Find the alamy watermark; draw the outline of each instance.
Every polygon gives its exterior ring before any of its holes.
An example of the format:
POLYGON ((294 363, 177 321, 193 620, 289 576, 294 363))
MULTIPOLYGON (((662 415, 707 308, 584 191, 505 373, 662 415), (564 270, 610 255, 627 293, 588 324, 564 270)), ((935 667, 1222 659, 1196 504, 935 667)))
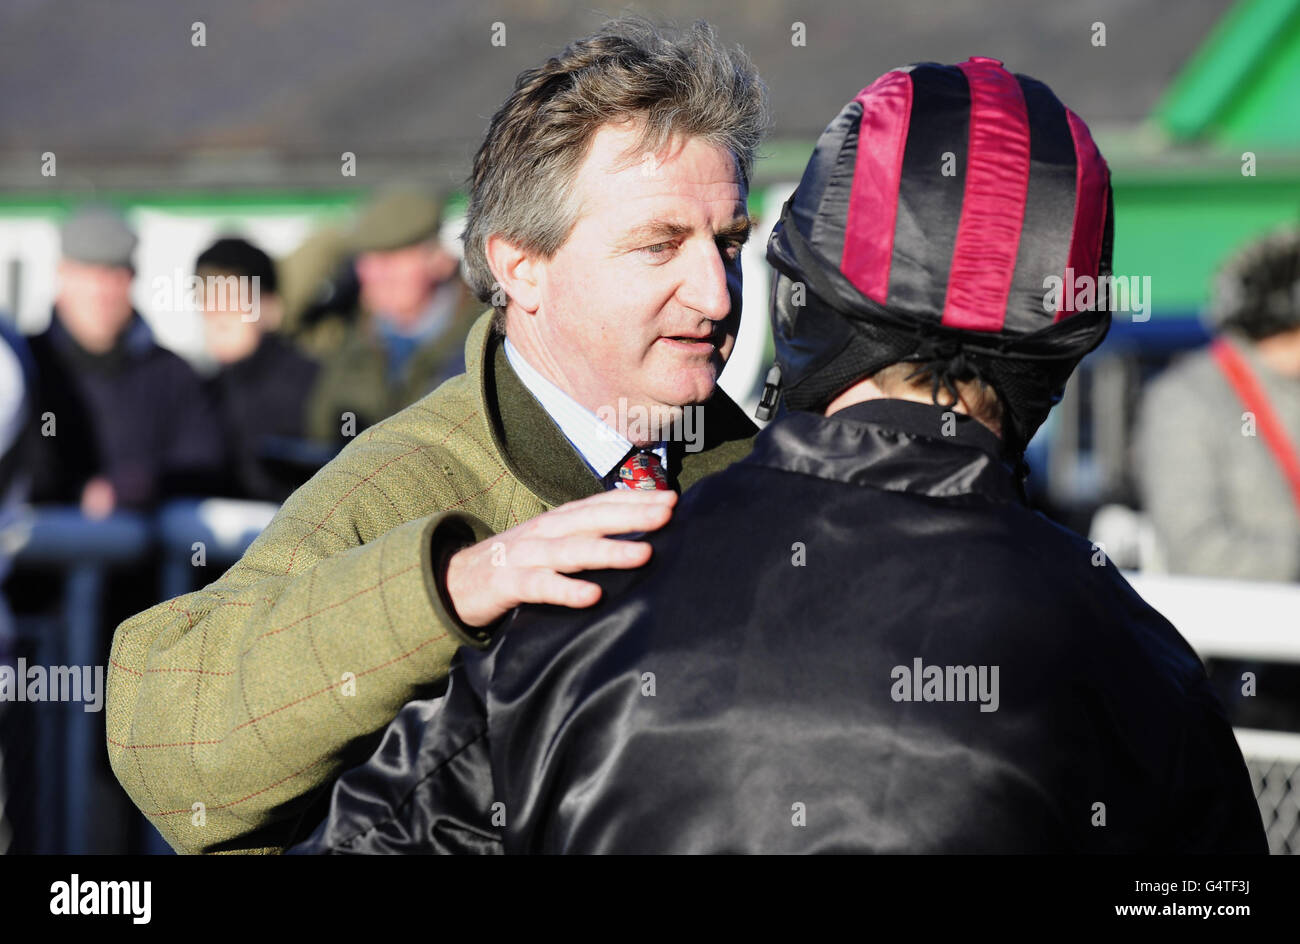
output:
POLYGON ((51 884, 50 912, 54 915, 130 915, 133 924, 148 924, 151 919, 151 899, 152 883, 148 880, 116 881, 83 881, 78 873, 72 873, 68 881, 57 881, 51 884))
POLYGON ((82 702, 84 712, 98 712, 102 710, 104 697, 103 666, 28 665, 25 657, 16 659, 16 667, 8 664, 0 665, 0 702, 82 702))
POLYGON ((260 319, 260 276, 210 275, 203 277, 175 269, 171 275, 156 276, 151 281, 151 305, 154 310, 173 312, 202 310, 206 309, 240 313, 240 321, 253 322, 260 319))
POLYGON ((924 665, 922 658, 916 657, 911 666, 897 665, 890 671, 894 683, 891 688, 891 698, 897 702, 943 701, 948 702, 979 701, 981 713, 998 711, 999 703, 999 665, 924 665))
POLYGON ((605 442, 620 436, 633 443, 682 441, 688 454, 703 450, 703 405, 690 405, 678 407, 630 404, 626 398, 619 398, 617 405, 603 405, 596 410, 596 436, 605 442))
POLYGON ((1103 307, 1113 313, 1119 311, 1132 313, 1132 322, 1145 322, 1150 319, 1151 301, 1151 276, 1106 275, 1102 276, 1076 275, 1073 268, 1067 267, 1063 278, 1054 274, 1043 279, 1044 296, 1043 310, 1051 315, 1057 312, 1074 313, 1091 310, 1096 307, 1103 307))

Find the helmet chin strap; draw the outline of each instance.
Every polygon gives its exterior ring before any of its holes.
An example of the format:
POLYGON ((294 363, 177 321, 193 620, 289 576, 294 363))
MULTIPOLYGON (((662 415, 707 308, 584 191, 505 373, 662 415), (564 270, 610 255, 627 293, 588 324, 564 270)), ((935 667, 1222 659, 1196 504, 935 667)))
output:
POLYGON ((777 364, 773 364, 766 376, 762 393, 755 412, 755 418, 765 422, 771 419, 775 412, 780 399, 781 387, 781 367, 777 364))

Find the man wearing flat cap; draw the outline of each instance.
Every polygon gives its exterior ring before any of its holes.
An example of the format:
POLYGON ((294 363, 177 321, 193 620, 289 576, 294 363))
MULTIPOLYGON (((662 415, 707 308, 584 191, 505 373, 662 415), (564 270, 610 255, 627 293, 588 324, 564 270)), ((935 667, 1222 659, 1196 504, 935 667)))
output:
POLYGON ((106 208, 91 207, 74 214, 63 226, 58 290, 49 329, 30 340, 38 378, 33 408, 43 427, 34 455, 34 500, 78 504, 91 517, 103 517, 119 507, 145 508, 170 495, 203 493, 218 480, 223 463, 223 445, 216 416, 193 370, 178 356, 160 347, 130 299, 136 237, 119 215, 106 208))
POLYGON ((327 442, 344 440, 424 396, 444 380, 464 371, 464 340, 482 307, 458 273, 458 260, 437 239, 442 215, 440 201, 422 189, 404 186, 386 189, 365 206, 355 223, 348 241, 360 287, 359 311, 353 313, 339 346, 324 359, 322 376, 308 406, 311 437, 327 442))

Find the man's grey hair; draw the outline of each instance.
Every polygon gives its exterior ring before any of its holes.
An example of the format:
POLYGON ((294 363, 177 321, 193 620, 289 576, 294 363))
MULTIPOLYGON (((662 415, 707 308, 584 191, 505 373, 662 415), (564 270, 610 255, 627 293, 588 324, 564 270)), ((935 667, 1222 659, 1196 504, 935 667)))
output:
POLYGON ((709 24, 701 21, 677 33, 632 16, 608 21, 597 33, 575 42, 540 67, 521 73, 509 98, 494 115, 473 164, 464 240, 466 279, 479 298, 495 305, 494 328, 504 334, 506 294, 496 286, 485 255, 487 237, 497 235, 524 251, 549 259, 564 244, 577 220, 580 208, 571 196, 577 172, 597 131, 608 123, 634 119, 642 131, 628 153, 629 165, 641 154, 657 153, 675 138, 700 138, 735 155, 743 182, 748 186, 756 150, 770 122, 766 88, 743 49, 724 47, 709 24))

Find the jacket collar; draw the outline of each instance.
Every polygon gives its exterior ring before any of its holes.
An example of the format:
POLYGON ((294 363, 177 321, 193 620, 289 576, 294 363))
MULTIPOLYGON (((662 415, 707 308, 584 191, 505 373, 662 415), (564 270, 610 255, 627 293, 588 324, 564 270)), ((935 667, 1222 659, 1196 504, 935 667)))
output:
MULTIPOLYGON (((502 337, 491 330, 492 310, 480 315, 465 341, 466 372, 475 387, 495 448, 509 472, 540 500, 552 507, 602 492, 605 487, 513 371, 505 355, 502 337)), ((687 453, 682 441, 669 441, 670 467, 677 469, 676 482, 683 491, 700 479, 744 458, 752 447, 757 427, 719 387, 704 407, 702 418, 702 449, 687 453)))
POLYGON ((795 410, 768 427, 758 437, 749 462, 855 485, 941 497, 980 495, 997 501, 1020 501, 1013 473, 1004 460, 1001 439, 977 421, 939 406, 903 400, 881 399, 856 404, 827 417, 795 410))

